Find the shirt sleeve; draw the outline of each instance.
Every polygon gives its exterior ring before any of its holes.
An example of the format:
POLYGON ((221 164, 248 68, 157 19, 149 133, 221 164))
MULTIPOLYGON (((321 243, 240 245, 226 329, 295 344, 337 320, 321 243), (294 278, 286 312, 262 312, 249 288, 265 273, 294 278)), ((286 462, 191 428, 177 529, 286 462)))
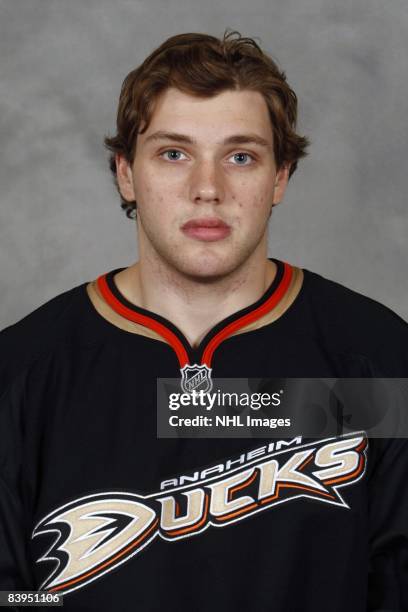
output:
POLYGON ((30 568, 28 549, 29 535, 23 496, 23 452, 20 399, 23 395, 18 389, 17 385, 14 385, 0 397, 0 590, 35 590, 30 568))
POLYGON ((368 612, 404 612, 408 610, 408 439, 398 439, 378 440, 382 448, 369 482, 369 518, 370 540, 370 565, 368 591, 368 612))

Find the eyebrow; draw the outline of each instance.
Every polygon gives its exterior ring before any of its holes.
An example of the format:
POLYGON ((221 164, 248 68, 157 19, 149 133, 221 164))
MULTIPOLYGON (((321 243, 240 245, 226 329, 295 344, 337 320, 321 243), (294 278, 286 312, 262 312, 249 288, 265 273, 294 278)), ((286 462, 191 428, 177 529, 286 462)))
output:
MULTIPOLYGON (((270 148, 272 144, 257 134, 249 133, 247 134, 237 134, 229 136, 222 141, 222 145, 237 144, 254 144, 265 147, 270 148)), ((152 141, 167 140, 182 143, 196 145, 197 141, 193 138, 187 135, 174 132, 170 132, 159 130, 146 138, 145 143, 152 141)))

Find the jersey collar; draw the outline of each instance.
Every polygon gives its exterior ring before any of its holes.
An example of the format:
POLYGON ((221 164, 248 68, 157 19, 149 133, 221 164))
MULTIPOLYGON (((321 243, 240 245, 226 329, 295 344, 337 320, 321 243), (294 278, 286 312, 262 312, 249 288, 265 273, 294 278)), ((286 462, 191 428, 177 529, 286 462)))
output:
MULTIPOLYGON (((214 352, 223 341, 229 337, 253 327, 259 321, 272 314, 283 302, 288 301, 289 295, 294 289, 294 284, 299 285, 299 269, 295 268, 289 264, 276 259, 271 259, 276 265, 276 274, 270 286, 257 301, 225 318, 216 324, 205 336, 197 347, 192 347, 180 329, 169 320, 154 312, 140 307, 127 300, 120 292, 114 280, 114 276, 124 268, 115 269, 98 277, 96 284, 99 291, 104 300, 115 313, 126 319, 151 330, 166 342, 172 346, 178 358, 180 368, 199 360, 201 364, 211 367, 214 352), (193 356, 199 356, 198 360, 193 356)), ((299 291, 300 286, 295 290, 299 291)))

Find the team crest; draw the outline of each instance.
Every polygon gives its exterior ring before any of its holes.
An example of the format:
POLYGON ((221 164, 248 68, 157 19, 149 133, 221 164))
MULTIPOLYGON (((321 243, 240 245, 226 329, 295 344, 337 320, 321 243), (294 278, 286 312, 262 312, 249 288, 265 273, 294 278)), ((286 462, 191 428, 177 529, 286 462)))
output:
MULTIPOLYGON (((146 494, 110 490, 83 495, 52 510, 35 525, 32 534, 37 551, 34 555, 39 565, 43 564, 43 580, 37 590, 66 594, 84 587, 137 556, 149 545, 157 545, 159 539, 169 543, 199 536, 208 530, 216 530, 231 526, 276 508, 312 500, 328 507, 351 509, 341 490, 358 482, 365 475, 368 441, 365 432, 353 433, 303 444, 301 437, 290 440, 276 441, 209 466, 184 473, 161 483, 160 489, 146 494)), ((303 529, 314 529, 315 521, 311 522, 307 513, 303 529)), ((275 528, 271 514, 270 530, 275 528)), ((137 577, 137 565, 131 575, 137 577)))
POLYGON ((181 384, 182 391, 186 393, 191 393, 194 391, 199 391, 210 392, 213 386, 211 378, 211 373, 212 369, 205 365, 192 364, 194 365, 186 365, 180 369, 182 375, 181 384))

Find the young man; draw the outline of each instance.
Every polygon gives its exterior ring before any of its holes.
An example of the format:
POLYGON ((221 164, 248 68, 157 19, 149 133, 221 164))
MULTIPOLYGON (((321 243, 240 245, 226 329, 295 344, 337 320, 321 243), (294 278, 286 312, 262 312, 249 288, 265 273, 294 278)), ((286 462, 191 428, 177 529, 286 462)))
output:
POLYGON ((0 589, 5 590, 38 590, 64 594, 64 610, 223 611, 330 612, 400 611, 408 609, 408 452, 406 439, 367 439, 363 432, 327 440, 284 442, 238 438, 163 439, 156 435, 156 379, 176 378, 189 389, 217 378, 406 377, 408 370, 408 326, 397 315, 378 303, 311 272, 267 257, 267 226, 273 207, 282 200, 288 181, 309 143, 296 133, 297 100, 284 75, 255 42, 231 32, 221 40, 200 33, 171 37, 124 80, 119 103, 116 136, 105 139, 124 210, 137 220, 139 259, 133 266, 113 270, 60 295, 1 333, 0 476, 0 589))

